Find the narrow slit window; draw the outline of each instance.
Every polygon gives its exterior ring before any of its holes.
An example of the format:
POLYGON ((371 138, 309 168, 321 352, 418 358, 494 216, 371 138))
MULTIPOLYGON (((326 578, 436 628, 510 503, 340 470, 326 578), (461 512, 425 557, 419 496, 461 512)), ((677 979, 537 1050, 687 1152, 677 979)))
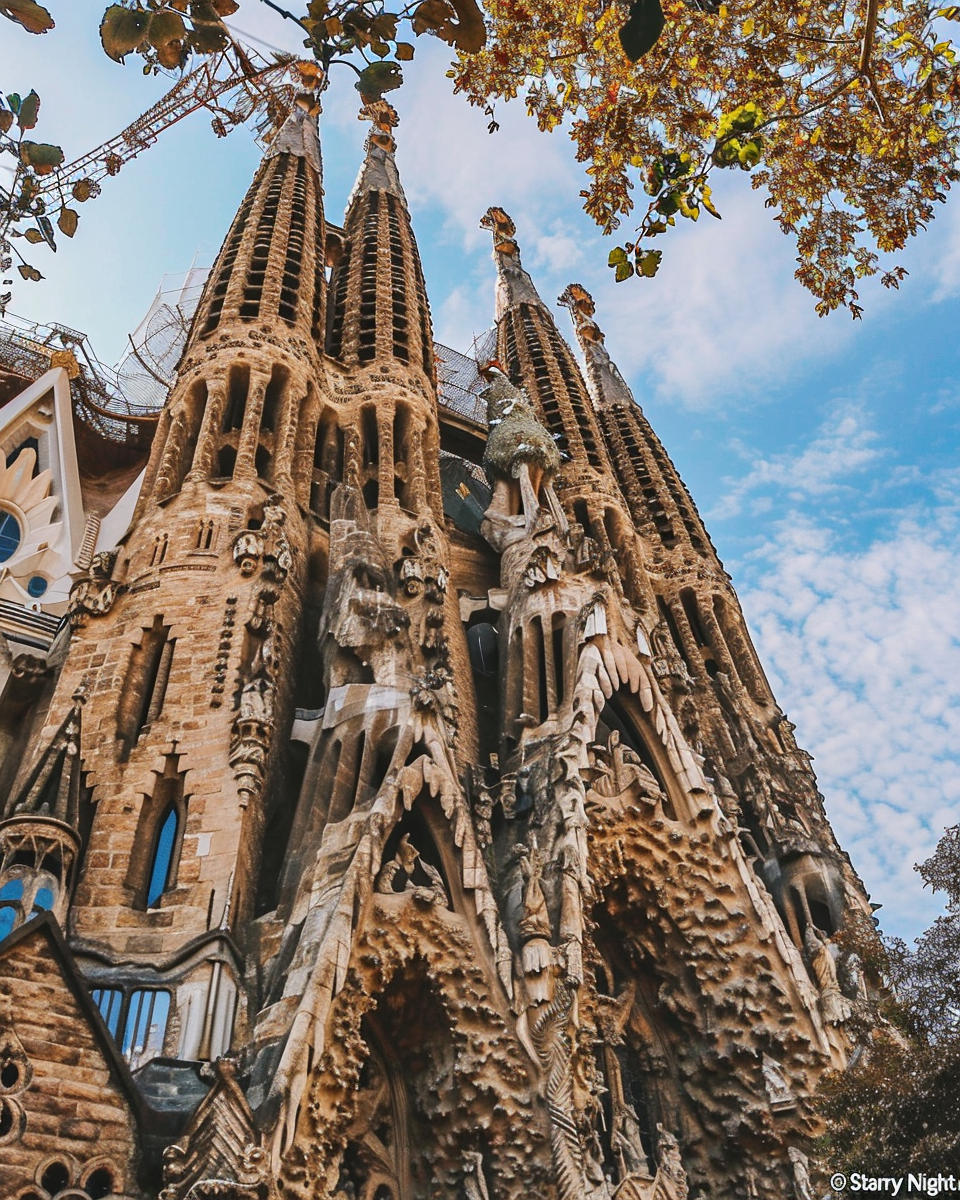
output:
POLYGON ((173 881, 174 852, 176 847, 179 822, 179 816, 175 808, 171 807, 161 823, 157 838, 147 890, 147 908, 155 907, 163 894, 168 890, 173 881))

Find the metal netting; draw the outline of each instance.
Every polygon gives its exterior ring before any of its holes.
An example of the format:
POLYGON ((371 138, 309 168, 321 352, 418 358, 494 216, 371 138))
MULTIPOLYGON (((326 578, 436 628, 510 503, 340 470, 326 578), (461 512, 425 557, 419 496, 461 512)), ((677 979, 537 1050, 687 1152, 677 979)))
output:
POLYGON ((496 343, 496 329, 491 329, 473 340, 472 353, 468 355, 439 343, 434 345, 438 379, 438 398, 442 406, 479 425, 487 426, 487 403, 478 395, 485 385, 479 374, 478 363, 488 361, 493 355, 496 343))

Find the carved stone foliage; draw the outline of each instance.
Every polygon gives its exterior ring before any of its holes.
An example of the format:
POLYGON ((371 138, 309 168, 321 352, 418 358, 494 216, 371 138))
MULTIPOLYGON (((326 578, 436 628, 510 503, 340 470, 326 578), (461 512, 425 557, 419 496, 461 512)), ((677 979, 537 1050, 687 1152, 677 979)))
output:
POLYGON ((388 1184, 392 1195, 415 1194, 429 1185, 439 1195, 485 1197, 475 1163, 465 1153, 476 1152, 478 1132, 482 1130, 484 1174, 495 1181, 498 1200, 552 1194, 546 1150, 546 1118, 529 1091, 531 1064, 474 954, 472 935, 464 922, 432 904, 397 907, 386 896, 384 906, 373 911, 356 944, 344 987, 337 997, 330 1022, 330 1036, 314 1070, 302 1109, 294 1153, 286 1157, 283 1176, 284 1195, 307 1197, 342 1194, 372 1200, 380 1184, 388 1184), (394 1178, 403 1171, 410 1193, 401 1191, 394 1178))

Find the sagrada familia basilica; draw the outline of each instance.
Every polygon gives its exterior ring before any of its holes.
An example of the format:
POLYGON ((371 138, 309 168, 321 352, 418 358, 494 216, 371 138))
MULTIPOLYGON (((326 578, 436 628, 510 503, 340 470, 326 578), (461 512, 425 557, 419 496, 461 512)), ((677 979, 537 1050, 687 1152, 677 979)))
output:
POLYGON ((495 344, 459 393, 433 337, 424 279, 395 158, 394 113, 383 101, 366 107, 373 131, 341 228, 324 220, 315 97, 305 92, 265 155, 208 278, 160 420, 122 444, 85 421, 76 397, 83 370, 69 350, 39 354, 35 369, 0 367, 0 1186, 3 1200, 813 1200, 816 1083, 854 1053, 857 1014, 877 984, 845 945, 844 930, 871 916, 866 893, 831 831, 809 762, 765 680, 733 589, 683 482, 610 357, 588 292, 572 283, 564 293, 579 360, 524 267, 510 216, 487 210, 497 272, 495 344))

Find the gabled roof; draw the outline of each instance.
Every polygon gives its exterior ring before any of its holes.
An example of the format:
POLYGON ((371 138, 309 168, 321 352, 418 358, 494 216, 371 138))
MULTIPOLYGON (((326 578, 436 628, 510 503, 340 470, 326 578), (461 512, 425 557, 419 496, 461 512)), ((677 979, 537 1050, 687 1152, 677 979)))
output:
POLYGON ((141 1098, 128 1067, 93 1001, 88 988, 76 965, 57 921, 51 912, 45 912, 22 925, 0 942, 0 960, 15 958, 29 945, 38 940, 45 941, 52 960, 56 963, 64 986, 74 997, 105 1061, 111 1076, 128 1103, 132 1114, 139 1127, 143 1126, 144 1110, 141 1098))

